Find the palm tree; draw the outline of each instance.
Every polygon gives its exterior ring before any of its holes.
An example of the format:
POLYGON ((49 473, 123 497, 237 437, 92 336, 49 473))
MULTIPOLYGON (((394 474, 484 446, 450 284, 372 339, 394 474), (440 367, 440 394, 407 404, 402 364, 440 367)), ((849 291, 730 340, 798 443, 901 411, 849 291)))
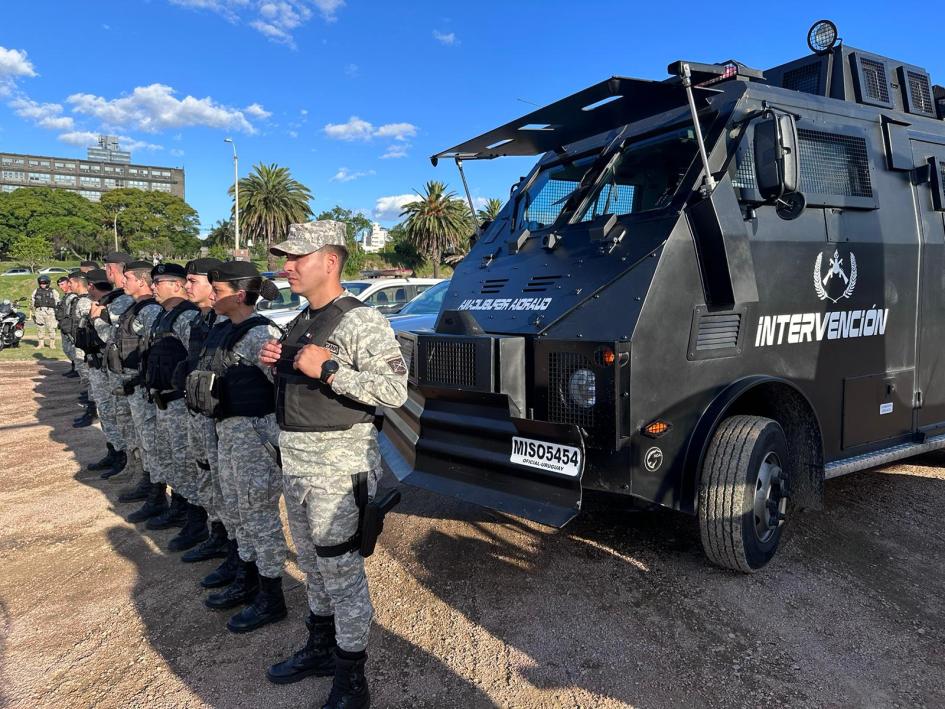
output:
MULTIPOLYGON (((303 222, 309 219, 312 213, 309 204, 312 194, 309 188, 292 178, 288 169, 275 164, 265 165, 260 163, 254 166, 252 174, 239 180, 241 237, 251 238, 258 242, 264 241, 267 246, 268 270, 275 270, 276 258, 268 252, 268 248, 273 242, 284 238, 290 224, 303 222)), ((232 186, 228 192, 234 194, 232 186)))
POLYGON ((477 214, 480 225, 489 222, 494 221, 503 207, 503 202, 497 198, 489 198, 482 208, 478 210, 477 214))
POLYGON ((437 181, 429 181, 425 187, 425 194, 417 193, 418 200, 405 204, 399 216, 407 217, 403 224, 406 237, 421 254, 432 261, 435 277, 439 277, 439 268, 444 253, 459 248, 468 237, 470 218, 469 210, 465 202, 455 198, 455 193, 446 191, 446 185, 437 181))

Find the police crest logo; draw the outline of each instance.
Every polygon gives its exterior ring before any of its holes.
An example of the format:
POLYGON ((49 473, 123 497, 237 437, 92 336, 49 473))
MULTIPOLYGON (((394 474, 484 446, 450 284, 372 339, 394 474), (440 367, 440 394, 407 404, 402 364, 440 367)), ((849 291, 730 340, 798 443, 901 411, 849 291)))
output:
POLYGON ((401 356, 387 360, 387 363, 390 368, 395 374, 402 375, 407 373, 407 367, 405 362, 401 356))
POLYGON ((853 293, 857 279, 857 262, 853 252, 849 251, 849 272, 844 265, 844 259, 839 255, 839 250, 835 249, 833 255, 829 257, 826 274, 823 269, 823 252, 818 253, 814 266, 813 273, 814 290, 820 300, 828 300, 835 303, 844 298, 850 298, 853 293))

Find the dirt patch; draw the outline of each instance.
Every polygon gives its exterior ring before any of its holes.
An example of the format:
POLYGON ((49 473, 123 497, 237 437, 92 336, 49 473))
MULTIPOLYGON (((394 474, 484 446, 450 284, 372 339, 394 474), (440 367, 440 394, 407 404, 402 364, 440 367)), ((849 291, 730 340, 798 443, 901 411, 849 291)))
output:
MULTIPOLYGON (((705 563, 692 519, 665 512, 633 512, 597 501, 565 530, 554 531, 409 488, 368 567, 378 617, 370 643, 369 673, 376 706, 406 707, 817 706, 945 706, 945 552, 938 540, 945 490, 945 456, 928 456, 900 465, 827 483, 826 512, 806 515, 778 560, 765 572, 749 577, 718 570, 705 563)), ((131 506, 115 502, 123 476, 105 482, 83 468, 105 451, 98 428, 72 429, 78 386, 60 376, 64 363, 0 363, 0 692, 0 705, 12 707, 291 707, 320 705, 330 681, 316 678, 284 688, 268 684, 264 667, 297 649, 304 637, 305 595, 294 563, 285 573, 290 619, 243 637, 225 631, 226 615, 206 611, 198 580, 213 564, 186 565, 164 549, 173 532, 149 532, 123 521, 131 506)))

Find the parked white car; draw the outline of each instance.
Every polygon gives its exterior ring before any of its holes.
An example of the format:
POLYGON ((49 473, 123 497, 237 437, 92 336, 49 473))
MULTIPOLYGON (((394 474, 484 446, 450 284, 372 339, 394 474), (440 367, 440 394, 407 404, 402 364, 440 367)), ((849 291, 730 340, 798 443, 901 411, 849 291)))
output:
MULTIPOLYGON (((388 315, 396 313, 419 294, 443 280, 430 278, 383 278, 341 282, 343 286, 362 301, 388 315)), ((263 300, 257 303, 257 312, 269 318, 276 324, 282 326, 294 319, 308 304, 305 298, 291 292, 288 281, 284 279, 274 279, 274 283, 280 290, 280 299, 270 301, 263 300)))
POLYGON ((24 267, 16 267, 3 272, 0 276, 17 276, 32 275, 32 271, 28 268, 24 267))
POLYGON ((38 274, 44 275, 59 274, 68 274, 71 272, 69 270, 61 267, 48 267, 42 269, 38 271, 38 274))

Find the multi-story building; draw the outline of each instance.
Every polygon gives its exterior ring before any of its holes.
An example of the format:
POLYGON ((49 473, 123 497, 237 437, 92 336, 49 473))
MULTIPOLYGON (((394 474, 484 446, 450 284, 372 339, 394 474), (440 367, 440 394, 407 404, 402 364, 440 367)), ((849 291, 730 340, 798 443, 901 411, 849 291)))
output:
POLYGON ((72 190, 92 201, 99 201, 105 191, 121 188, 132 188, 169 193, 184 199, 184 169, 178 168, 132 164, 130 153, 118 150, 117 140, 103 136, 99 141, 99 147, 88 149, 88 160, 0 152, 0 192, 10 192, 22 187, 47 187, 72 190))
POLYGON ((375 253, 383 250, 385 247, 389 238, 389 232, 376 222, 374 222, 369 232, 366 227, 361 235, 361 246, 364 251, 368 253, 375 253))

